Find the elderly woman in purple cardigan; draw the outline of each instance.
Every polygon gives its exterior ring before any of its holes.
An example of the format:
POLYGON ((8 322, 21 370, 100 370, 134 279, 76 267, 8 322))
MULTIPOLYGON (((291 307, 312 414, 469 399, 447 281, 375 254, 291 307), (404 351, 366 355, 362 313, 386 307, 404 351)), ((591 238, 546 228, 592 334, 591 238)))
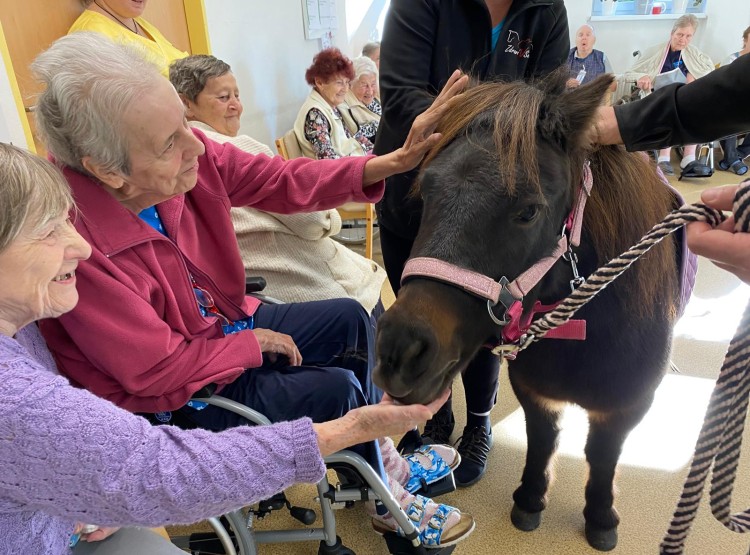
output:
POLYGON ((338 420, 314 425, 309 418, 258 427, 238 427, 216 434, 201 430, 183 431, 173 427, 152 427, 146 420, 74 386, 61 376, 34 323, 41 318, 53 318, 72 310, 77 305, 76 268, 91 255, 91 248, 75 229, 68 216, 74 202, 62 175, 48 162, 18 148, 0 143, 0 382, 4 383, 0 414, 0 553, 68 554, 71 537, 83 539, 73 551, 77 555, 92 553, 113 555, 126 553, 175 554, 183 552, 153 532, 135 527, 190 522, 217 515, 270 496, 296 482, 317 482, 326 472, 322 457, 347 446, 406 431, 429 418, 445 397, 429 406, 397 406, 389 402, 354 409, 338 420))

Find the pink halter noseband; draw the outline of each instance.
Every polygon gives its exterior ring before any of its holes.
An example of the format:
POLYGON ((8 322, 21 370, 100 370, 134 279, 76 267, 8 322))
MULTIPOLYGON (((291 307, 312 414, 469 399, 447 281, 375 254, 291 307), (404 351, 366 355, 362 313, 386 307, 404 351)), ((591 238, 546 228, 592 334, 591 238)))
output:
MULTIPOLYGON (((418 276, 426 277, 456 286, 473 295, 487 300, 488 312, 493 321, 502 328, 501 335, 503 344, 516 344, 530 326, 535 314, 552 310, 558 304, 544 305, 537 301, 530 311, 524 316, 522 302, 525 296, 546 274, 561 257, 570 262, 573 272, 570 288, 574 289, 585 280, 578 275, 576 263, 578 259, 572 249, 580 244, 580 239, 585 205, 593 186, 593 178, 588 161, 584 166, 582 182, 576 201, 566 221, 555 249, 552 254, 540 260, 510 283, 505 276, 496 281, 489 277, 435 258, 419 257, 407 260, 401 279, 402 284, 410 277, 418 276), (500 303, 505 309, 502 319, 498 318, 492 310, 500 303)), ((586 335, 585 321, 571 320, 567 324, 549 332, 545 337, 584 340, 586 335)))

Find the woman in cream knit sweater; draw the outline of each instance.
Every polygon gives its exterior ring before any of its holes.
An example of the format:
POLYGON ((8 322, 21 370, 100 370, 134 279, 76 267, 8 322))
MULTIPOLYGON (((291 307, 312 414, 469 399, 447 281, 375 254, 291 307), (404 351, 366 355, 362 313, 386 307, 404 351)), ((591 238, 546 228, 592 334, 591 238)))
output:
MULTIPOLYGON (((264 276, 268 283, 264 293, 287 302, 299 302, 347 297, 357 300, 371 314, 377 316, 382 309, 380 302, 380 291, 385 278, 385 271, 374 262, 359 255, 332 239, 341 230, 341 219, 336 209, 302 214, 286 215, 260 211, 252 208, 232 208, 232 218, 247 276, 264 276)), ((170 68, 170 79, 187 106, 186 114, 191 125, 200 129, 212 140, 222 143, 228 142, 249 153, 261 155, 273 156, 272 151, 265 145, 245 135, 238 135, 240 116, 243 110, 236 81, 228 64, 211 56, 195 55, 175 61, 170 68)))

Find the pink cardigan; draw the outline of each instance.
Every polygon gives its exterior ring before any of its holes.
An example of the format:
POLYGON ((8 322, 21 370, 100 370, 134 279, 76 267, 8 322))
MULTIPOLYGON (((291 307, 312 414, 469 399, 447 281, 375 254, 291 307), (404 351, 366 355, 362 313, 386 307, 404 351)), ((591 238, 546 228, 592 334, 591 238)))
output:
POLYGON ((169 239, 160 234, 113 198, 95 180, 69 168, 63 168, 79 210, 75 226, 93 248, 92 257, 80 265, 77 274, 80 301, 74 310, 58 319, 41 321, 40 327, 61 372, 74 382, 128 410, 147 412, 174 410, 184 405, 195 391, 210 383, 225 384, 234 381, 245 369, 259 366, 262 359, 259 344, 250 330, 224 337, 217 319, 203 317, 198 310, 188 272, 210 293, 219 309, 232 320, 253 314, 260 302, 244 294, 245 272, 229 214, 231 206, 251 206, 263 210, 286 213, 328 209, 350 201, 375 202, 384 194, 382 182, 362 190, 363 168, 369 157, 356 157, 327 161, 315 161, 302 158, 284 162, 283 158, 248 154, 227 143, 220 146, 195 129, 194 134, 206 145, 206 153, 199 158, 198 183, 192 191, 159 204, 159 213, 169 239))

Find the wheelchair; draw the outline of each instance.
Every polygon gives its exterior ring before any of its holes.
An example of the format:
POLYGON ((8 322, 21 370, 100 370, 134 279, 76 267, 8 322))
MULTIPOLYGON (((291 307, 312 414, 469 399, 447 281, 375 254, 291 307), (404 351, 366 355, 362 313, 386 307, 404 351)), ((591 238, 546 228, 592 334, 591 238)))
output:
MULTIPOLYGON (((214 533, 202 533, 173 537, 172 541, 176 546, 193 554, 257 555, 258 544, 319 541, 318 555, 355 555, 353 551, 344 545, 337 534, 334 507, 351 507, 355 501, 381 500, 403 531, 403 537, 392 531, 383 535, 389 554, 397 555, 448 555, 454 551, 456 545, 427 550, 418 540, 418 529, 401 508, 388 487, 361 455, 348 450, 343 450, 324 458, 326 467, 335 471, 340 482, 333 486, 326 475, 316 486, 322 519, 322 526, 293 530, 253 530, 254 518, 263 518, 274 511, 286 508, 295 519, 308 526, 312 526, 318 516, 312 509, 292 506, 283 492, 248 508, 235 510, 220 517, 207 519, 214 533)), ((245 418, 251 426, 272 424, 264 415, 240 403, 215 394, 216 385, 210 385, 197 392, 191 400, 201 402, 231 411, 245 418)), ((450 474, 434 484, 426 485, 419 491, 422 495, 433 497, 455 491, 454 475, 450 474)), ((248 278, 245 291, 268 303, 281 303, 276 299, 264 296, 261 292, 265 286, 264 278, 248 278)), ((173 412, 173 419, 170 423, 182 428, 196 428, 195 424, 179 410, 173 412)), ((145 414, 153 424, 162 424, 154 417, 145 414)))

